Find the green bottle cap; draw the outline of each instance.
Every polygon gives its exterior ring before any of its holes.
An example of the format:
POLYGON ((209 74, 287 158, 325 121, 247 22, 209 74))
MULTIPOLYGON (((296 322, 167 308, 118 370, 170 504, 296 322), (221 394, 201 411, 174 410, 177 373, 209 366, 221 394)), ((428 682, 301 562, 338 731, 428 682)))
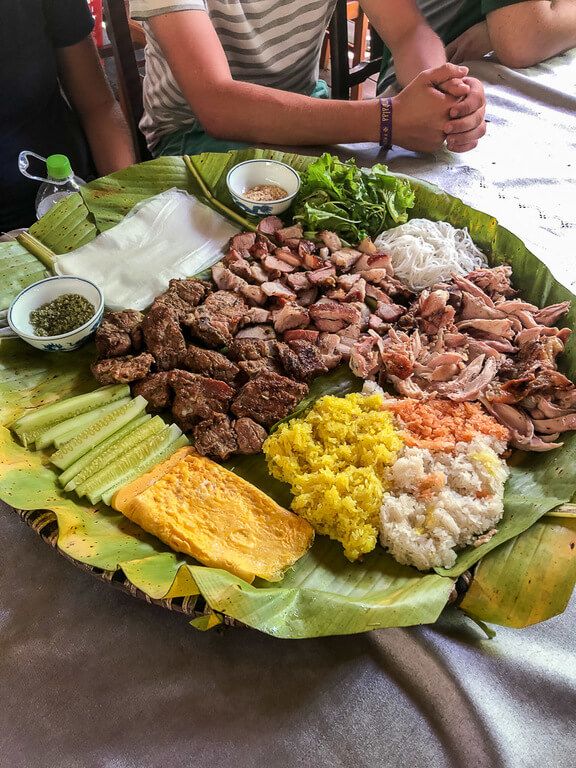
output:
POLYGON ((72 170, 69 159, 64 154, 53 154, 48 157, 46 161, 48 176, 53 179, 58 180, 63 180, 67 178, 72 174, 72 170))

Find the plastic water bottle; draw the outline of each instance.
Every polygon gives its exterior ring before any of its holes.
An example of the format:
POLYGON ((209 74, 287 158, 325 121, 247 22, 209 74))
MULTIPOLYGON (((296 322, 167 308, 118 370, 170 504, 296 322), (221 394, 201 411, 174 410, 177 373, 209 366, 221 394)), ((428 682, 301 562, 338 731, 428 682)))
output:
POLYGON ((61 154, 50 155, 47 159, 32 152, 24 151, 19 154, 19 168, 22 174, 32 179, 43 182, 40 187, 37 194, 35 204, 37 218, 40 218, 58 202, 66 196, 76 193, 85 183, 82 179, 74 175, 68 157, 61 154), (29 165, 28 156, 32 156, 46 163, 47 178, 31 175, 27 170, 29 165))

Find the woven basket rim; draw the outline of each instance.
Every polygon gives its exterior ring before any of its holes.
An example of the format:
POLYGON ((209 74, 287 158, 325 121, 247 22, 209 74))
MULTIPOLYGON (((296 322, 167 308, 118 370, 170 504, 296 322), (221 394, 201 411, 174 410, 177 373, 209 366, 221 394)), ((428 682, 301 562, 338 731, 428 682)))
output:
MULTIPOLYGON (((212 610, 202 595, 160 599, 153 598, 139 589, 128 580, 121 569, 106 570, 89 565, 73 558, 58 547, 58 524, 56 514, 50 510, 26 510, 12 508, 21 519, 48 545, 60 555, 75 566, 130 596, 171 611, 183 614, 192 620, 215 614, 222 620, 220 626, 249 627, 236 619, 212 610)), ((446 605, 458 606, 466 593, 473 578, 473 569, 463 573, 456 581, 446 605)))
MULTIPOLYGON (((13 508, 17 515, 47 544, 61 556, 78 568, 107 583, 119 590, 131 596, 171 611, 182 613, 192 619, 200 617, 212 612, 201 595, 162 599, 154 599, 133 585, 125 576, 121 569, 111 570, 106 570, 89 565, 73 558, 58 547, 58 524, 56 514, 50 510, 25 510, 13 508)), ((226 616, 226 624, 239 623, 226 616)))

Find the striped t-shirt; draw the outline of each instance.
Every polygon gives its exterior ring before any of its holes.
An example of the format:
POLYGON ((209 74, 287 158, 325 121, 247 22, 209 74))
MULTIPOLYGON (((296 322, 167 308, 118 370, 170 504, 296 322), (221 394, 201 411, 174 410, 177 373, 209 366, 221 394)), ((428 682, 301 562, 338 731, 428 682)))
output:
POLYGON ((131 0, 130 9, 132 18, 142 21, 147 36, 146 55, 146 75, 144 79, 144 116, 140 125, 151 149, 164 137, 183 127, 194 127, 197 122, 171 71, 147 20, 154 16, 175 11, 192 10, 207 11, 227 57, 233 79, 308 95, 313 92, 318 76, 319 56, 324 33, 337 0, 131 0))

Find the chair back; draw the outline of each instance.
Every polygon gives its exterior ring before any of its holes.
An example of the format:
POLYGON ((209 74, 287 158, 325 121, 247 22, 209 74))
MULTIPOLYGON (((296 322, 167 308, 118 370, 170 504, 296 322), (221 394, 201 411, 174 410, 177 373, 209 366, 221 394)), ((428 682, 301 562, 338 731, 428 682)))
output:
POLYGON ((130 129, 135 150, 138 161, 150 159, 151 155, 147 147, 145 139, 138 126, 143 113, 142 79, 137 62, 132 39, 125 0, 104 0, 104 13, 106 24, 106 29, 112 48, 117 75, 118 85, 121 103, 130 129))
POLYGON ((346 100, 350 99, 350 89, 355 88, 373 75, 379 72, 382 60, 383 48, 383 42, 371 25, 370 28, 370 59, 359 63, 350 69, 349 60, 347 5, 347 0, 337 0, 336 6, 329 25, 330 48, 331 88, 332 98, 346 100))

